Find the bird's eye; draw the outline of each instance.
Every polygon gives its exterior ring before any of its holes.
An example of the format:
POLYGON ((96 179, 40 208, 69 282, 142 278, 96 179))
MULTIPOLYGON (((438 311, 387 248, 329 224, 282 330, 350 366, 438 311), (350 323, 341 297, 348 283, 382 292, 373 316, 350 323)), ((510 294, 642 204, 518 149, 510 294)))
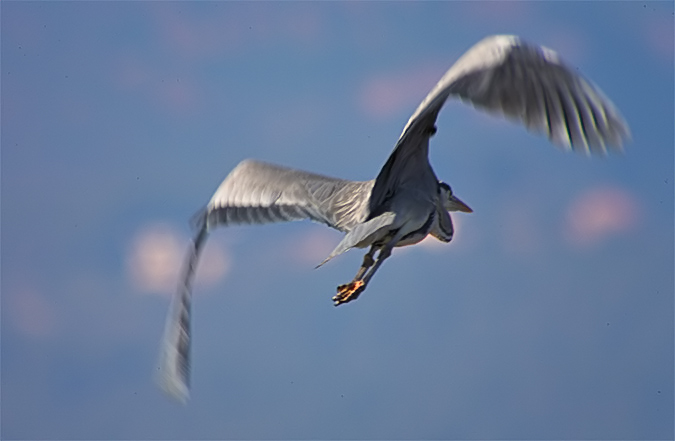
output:
POLYGON ((452 190, 448 184, 444 182, 440 182, 439 185, 442 188, 447 191, 450 196, 452 196, 452 190))

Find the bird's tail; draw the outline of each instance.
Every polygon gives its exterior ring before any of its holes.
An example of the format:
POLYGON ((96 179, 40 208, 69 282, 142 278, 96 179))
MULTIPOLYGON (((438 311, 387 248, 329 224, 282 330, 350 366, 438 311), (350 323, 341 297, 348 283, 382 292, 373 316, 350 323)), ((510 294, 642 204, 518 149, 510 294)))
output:
POLYGON ((367 239, 372 235, 376 233, 381 229, 392 225, 395 219, 395 214, 392 212, 386 212, 378 216, 363 223, 357 224, 353 229, 349 231, 327 258, 314 268, 317 269, 333 258, 356 246, 363 241, 367 239))
POLYGON ((171 302, 162 339, 156 379, 163 390, 175 398, 185 403, 189 397, 191 326, 191 286, 202 246, 208 234, 206 222, 202 222, 194 239, 183 269, 181 282, 171 302))

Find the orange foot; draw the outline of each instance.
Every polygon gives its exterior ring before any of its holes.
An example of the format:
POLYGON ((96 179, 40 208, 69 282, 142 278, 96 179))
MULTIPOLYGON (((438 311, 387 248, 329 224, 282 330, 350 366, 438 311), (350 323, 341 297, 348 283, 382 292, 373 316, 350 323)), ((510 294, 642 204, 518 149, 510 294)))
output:
POLYGON ((356 281, 352 281, 351 283, 338 286, 337 291, 339 293, 332 298, 334 302, 335 306, 354 300, 358 297, 361 292, 365 289, 365 284, 361 279, 356 281))

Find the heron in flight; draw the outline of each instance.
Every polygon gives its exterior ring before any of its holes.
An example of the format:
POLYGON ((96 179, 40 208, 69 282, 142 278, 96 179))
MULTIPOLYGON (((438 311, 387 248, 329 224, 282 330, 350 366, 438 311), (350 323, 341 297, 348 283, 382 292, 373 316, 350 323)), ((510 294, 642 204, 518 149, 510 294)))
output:
POLYGON ((245 160, 235 167, 220 185, 207 205, 196 217, 197 231, 185 264, 179 288, 172 301, 164 333, 159 369, 161 386, 183 402, 189 397, 189 377, 191 284, 201 249, 210 231, 220 225, 255 224, 310 219, 345 233, 344 238, 321 264, 352 248, 369 248, 352 282, 338 286, 333 302, 337 306, 357 299, 395 247, 416 244, 429 235, 447 243, 453 238, 453 225, 449 212, 458 211, 471 213, 471 209, 454 194, 450 186, 437 178, 428 160, 429 139, 436 133, 436 117, 449 97, 456 97, 476 107, 520 122, 530 131, 545 133, 555 145, 589 154, 605 154, 610 149, 621 150, 622 141, 630 137, 628 126, 612 102, 594 85, 565 64, 553 50, 524 42, 516 36, 500 35, 485 38, 470 49, 449 69, 417 108, 406 124, 390 156, 374 180, 358 182, 335 178, 252 160, 245 160))

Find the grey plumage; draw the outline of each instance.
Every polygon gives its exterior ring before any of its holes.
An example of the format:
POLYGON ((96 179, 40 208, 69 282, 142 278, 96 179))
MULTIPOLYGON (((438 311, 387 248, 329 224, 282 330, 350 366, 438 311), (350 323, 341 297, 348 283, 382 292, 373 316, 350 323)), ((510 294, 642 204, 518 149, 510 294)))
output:
POLYGON ((629 129, 616 108, 597 87, 566 66, 552 50, 526 43, 514 36, 491 36, 476 44, 451 67, 417 108, 405 126, 393 151, 375 180, 358 182, 339 179, 252 160, 243 161, 230 172, 197 219, 197 233, 183 272, 181 284, 173 300, 164 334, 159 369, 161 383, 165 390, 184 401, 189 396, 190 316, 191 284, 201 247, 209 231, 220 225, 258 224, 306 219, 322 223, 345 233, 345 237, 323 263, 353 247, 370 248, 353 281, 338 287, 338 293, 333 299, 337 305, 356 299, 394 247, 418 243, 429 234, 446 243, 452 239, 453 229, 449 211, 471 211, 469 207, 452 194, 450 187, 438 180, 428 160, 429 139, 436 131, 435 123, 440 110, 449 97, 454 96, 478 108, 521 122, 528 130, 543 133, 556 145, 590 154, 606 154, 609 149, 620 150, 622 141, 630 137, 629 129))
POLYGON ((205 222, 209 229, 220 224, 226 225, 276 222, 307 219, 322 223, 343 232, 349 231, 355 225, 363 220, 363 212, 374 181, 356 182, 329 177, 252 160, 245 160, 238 165, 226 178, 216 191, 204 212, 205 222))

